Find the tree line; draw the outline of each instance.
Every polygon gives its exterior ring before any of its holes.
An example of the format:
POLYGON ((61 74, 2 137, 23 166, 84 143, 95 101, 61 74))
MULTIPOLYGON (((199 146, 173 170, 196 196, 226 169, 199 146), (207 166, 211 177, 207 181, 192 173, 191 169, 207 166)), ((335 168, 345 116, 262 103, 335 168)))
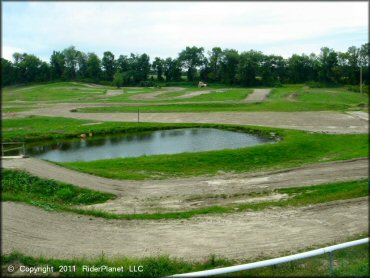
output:
POLYGON ((105 51, 101 59, 94 53, 85 53, 71 46, 61 51, 53 51, 48 63, 41 60, 34 55, 25 53, 13 53, 13 62, 1 58, 2 76, 2 86, 52 81, 81 81, 115 85, 118 87, 128 85, 145 85, 157 82, 175 82, 182 81, 185 74, 187 82, 195 82, 199 80, 212 83, 220 83, 230 85, 253 86, 263 85, 272 86, 284 83, 299 83, 316 82, 324 84, 338 84, 354 85, 359 84, 360 76, 360 68, 362 68, 363 79, 367 83, 368 79, 364 77, 369 75, 368 69, 369 61, 369 42, 360 47, 352 46, 345 52, 338 52, 327 47, 321 48, 320 54, 294 54, 288 58, 276 55, 267 55, 259 51, 252 50, 242 52, 232 49, 223 49, 216 46, 206 53, 204 47, 187 47, 180 52, 176 58, 164 58, 155 57, 152 62, 147 54, 135 54, 115 56, 111 51, 105 51))

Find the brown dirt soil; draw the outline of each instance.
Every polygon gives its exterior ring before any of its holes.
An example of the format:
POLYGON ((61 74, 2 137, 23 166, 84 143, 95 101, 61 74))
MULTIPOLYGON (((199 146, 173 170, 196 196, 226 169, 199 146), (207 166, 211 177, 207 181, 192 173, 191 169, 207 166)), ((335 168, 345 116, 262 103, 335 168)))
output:
POLYGON ((249 95, 245 98, 244 102, 249 103, 261 102, 265 100, 270 93, 271 91, 271 89, 254 89, 254 91, 249 95))
POLYGON ((235 259, 251 259, 262 256, 273 257, 325 244, 329 245, 368 230, 368 198, 360 198, 308 207, 289 209, 272 209, 256 212, 245 212, 232 214, 227 216, 221 215, 195 217, 189 220, 145 221, 108 220, 66 213, 48 212, 39 208, 18 203, 6 202, 2 203, 2 243, 3 253, 7 254, 15 250, 19 250, 26 255, 37 256, 41 255, 54 258, 97 257, 104 253, 106 257, 126 256, 141 257, 145 256, 168 255, 189 260, 199 260, 207 258, 210 254, 235 259))
MULTIPOLYGON (((297 168, 266 172, 243 174, 225 174, 211 177, 207 176, 178 179, 138 181, 128 181, 116 180, 94 176, 65 168, 46 161, 30 158, 24 159, 3 159, 1 167, 23 169, 35 175, 64 182, 91 189, 117 194, 118 198, 102 204, 92 205, 87 207, 117 213, 152 213, 158 210, 162 211, 185 210, 209 206, 217 204, 223 205, 241 202, 254 202, 263 201, 260 196, 254 196, 249 193, 264 192, 279 188, 303 186, 340 181, 361 179, 368 177, 368 162, 367 158, 343 161, 315 164, 297 168)), ((272 200, 278 200, 287 196, 274 194, 263 197, 272 200)))
MULTIPOLYGON (((233 124, 264 126, 303 130, 315 132, 338 133, 368 133, 368 117, 363 116, 364 113, 357 113, 352 112, 346 113, 330 111, 317 111, 313 112, 207 112, 197 113, 193 112, 185 113, 140 113, 140 122, 186 123, 210 123, 233 124)), ((120 121, 137 122, 137 113, 92 113, 70 112, 70 110, 86 106, 92 107, 102 105, 97 103, 87 105, 79 104, 63 103, 65 104, 56 104, 27 111, 17 112, 17 117, 22 117, 30 115, 37 115, 55 117, 57 116, 62 117, 100 121, 120 121)))
POLYGON ((170 92, 175 92, 184 90, 186 88, 178 87, 162 87, 163 90, 149 93, 145 93, 134 95, 129 98, 132 100, 157 100, 157 97, 162 94, 170 92))
POLYGON ((173 99, 182 99, 193 98, 193 97, 205 94, 214 93, 222 93, 226 91, 228 89, 218 89, 216 90, 206 90, 194 91, 190 93, 179 96, 172 98, 173 99))

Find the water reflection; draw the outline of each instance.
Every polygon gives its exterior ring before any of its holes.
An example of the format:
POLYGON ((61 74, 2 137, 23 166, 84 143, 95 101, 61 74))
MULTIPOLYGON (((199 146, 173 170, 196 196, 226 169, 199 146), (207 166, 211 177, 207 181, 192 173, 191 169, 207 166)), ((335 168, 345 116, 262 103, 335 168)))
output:
POLYGON ((58 162, 77 161, 86 161, 124 157, 135 157, 144 155, 167 154, 172 154, 184 152, 196 152, 223 149, 232 149, 268 143, 272 142, 272 140, 249 134, 238 132, 214 129, 210 128, 190 128, 186 129, 178 129, 115 135, 113 136, 97 137, 64 141, 58 141, 42 145, 26 145, 26 155, 58 162))

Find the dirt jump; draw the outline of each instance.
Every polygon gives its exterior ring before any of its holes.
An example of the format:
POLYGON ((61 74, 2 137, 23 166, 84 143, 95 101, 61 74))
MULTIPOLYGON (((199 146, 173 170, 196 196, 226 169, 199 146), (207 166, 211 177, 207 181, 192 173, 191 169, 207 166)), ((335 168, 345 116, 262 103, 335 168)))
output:
POLYGON ((267 98, 271 91, 271 89, 254 89, 254 91, 249 95, 245 98, 244 102, 247 103, 252 103, 261 102, 265 100, 267 98))

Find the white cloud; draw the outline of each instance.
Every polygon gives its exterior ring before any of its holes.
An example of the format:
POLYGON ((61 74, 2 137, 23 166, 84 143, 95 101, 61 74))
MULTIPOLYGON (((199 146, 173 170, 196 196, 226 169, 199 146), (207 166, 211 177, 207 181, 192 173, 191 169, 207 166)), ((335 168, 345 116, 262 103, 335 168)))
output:
MULTIPOLYGON (((266 47, 271 44, 278 50, 278 44, 293 41, 297 52, 301 52, 299 48, 300 42, 307 46, 310 40, 335 33, 355 31, 367 29, 368 3, 363 2, 217 2, 71 2, 30 2, 22 14, 7 14, 5 9, 3 39, 5 45, 15 45, 30 52, 43 52, 66 47, 73 44, 84 51, 97 51, 101 55, 104 50, 111 50, 117 54, 133 52, 145 52, 151 55, 174 56, 187 45, 203 46, 208 49, 214 46, 249 49, 255 47, 266 47)), ((5 2, 5 7, 16 4, 5 2)), ((364 35, 364 42, 368 39, 364 35)), ((344 43, 351 45, 350 41, 344 43)))
POLYGON ((13 53, 17 52, 21 53, 25 52, 20 48, 13 47, 7 46, 3 46, 2 49, 2 58, 6 59, 10 61, 14 60, 13 59, 13 56, 12 58, 13 53))

